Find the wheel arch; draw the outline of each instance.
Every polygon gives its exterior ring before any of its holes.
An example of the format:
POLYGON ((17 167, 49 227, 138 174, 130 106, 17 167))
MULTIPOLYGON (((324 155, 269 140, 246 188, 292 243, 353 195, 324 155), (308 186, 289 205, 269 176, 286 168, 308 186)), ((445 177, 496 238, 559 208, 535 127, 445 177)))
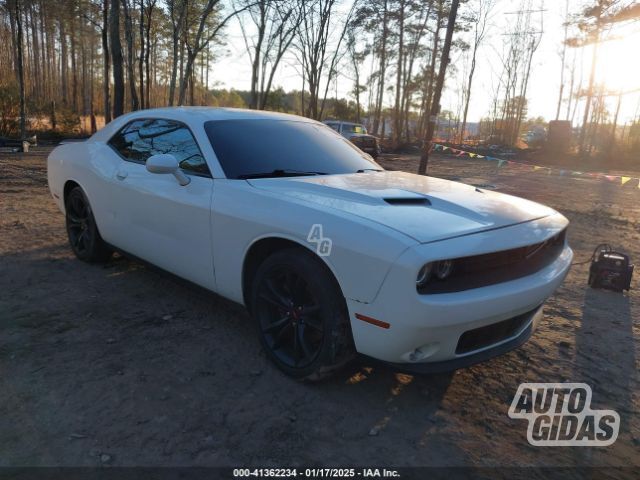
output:
POLYGON ((63 203, 64 204, 66 209, 66 201, 69 194, 75 187, 79 187, 82 188, 79 183, 74 180, 70 179, 65 182, 63 189, 63 203))
POLYGON ((102 235, 101 222, 95 214, 91 200, 87 191, 78 181, 72 178, 70 178, 65 181, 63 188, 62 203, 62 212, 66 214, 66 203, 68 196, 73 189, 77 187, 81 189, 84 195, 87 199, 94 215, 95 220, 99 234, 102 235))
POLYGON ((256 239, 247 249, 244 256, 242 268, 242 293, 244 304, 248 310, 250 306, 249 296, 253 279, 261 263, 269 256, 279 251, 289 248, 298 248, 309 253, 319 260, 326 268, 338 288, 341 295, 346 299, 343 288, 332 265, 328 261, 306 245, 296 240, 281 236, 275 236, 271 235, 256 239))

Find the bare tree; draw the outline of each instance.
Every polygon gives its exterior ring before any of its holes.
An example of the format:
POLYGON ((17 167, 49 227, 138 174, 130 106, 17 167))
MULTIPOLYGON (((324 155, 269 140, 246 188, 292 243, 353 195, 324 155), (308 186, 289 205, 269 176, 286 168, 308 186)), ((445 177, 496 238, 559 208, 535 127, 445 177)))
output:
POLYGON ((21 0, 11 0, 9 4, 9 9, 13 14, 15 25, 15 29, 16 63, 19 91, 20 118, 19 122, 20 138, 24 140, 26 137, 26 113, 25 90, 24 63, 23 44, 24 44, 23 31, 22 4, 21 0))
POLYGON ((110 55, 108 39, 109 17, 109 0, 103 0, 102 17, 101 37, 103 56, 103 100, 104 106, 105 122, 108 123, 111 121, 110 94, 110 55))
POLYGON ((448 18, 447 28, 444 42, 437 81, 435 87, 433 100, 431 106, 429 120, 427 126, 427 130, 423 140, 422 150, 418 173, 422 175, 426 175, 429 157, 429 153, 436 123, 437 116, 440 110, 440 100, 446 74, 446 70, 450 60, 449 56, 456 20, 459 4, 459 0, 452 0, 448 18))
POLYGON ((493 8, 495 4, 493 0, 478 0, 473 11, 473 41, 471 55, 471 61, 464 93, 464 108, 462 118, 462 123, 460 129, 460 142, 463 143, 466 128, 468 113, 472 90, 472 84, 476 67, 477 53, 486 35, 488 22, 493 8))
POLYGON ((433 33, 433 37, 429 60, 429 64, 423 68, 423 86, 421 110, 421 124, 419 130, 421 136, 426 135, 429 119, 429 113, 433 104, 434 87, 436 80, 436 70, 441 38, 439 33, 443 27, 443 22, 446 17, 445 4, 444 0, 437 0, 437 7, 435 11, 435 27, 433 33))
POLYGON ((396 76, 395 94, 394 113, 393 118, 394 122, 393 137, 394 148, 398 148, 402 132, 403 125, 401 117, 402 113, 401 109, 403 65, 404 60, 404 40, 406 15, 408 11, 406 0, 399 0, 397 7, 398 46, 397 51, 396 76))
POLYGON ((578 23, 578 27, 585 36, 568 40, 572 46, 579 46, 592 45, 592 54, 590 72, 586 94, 582 125, 578 142, 579 146, 579 153, 582 155, 586 153, 586 139, 589 122, 590 111, 594 95, 595 78, 597 69, 599 47, 601 42, 604 29, 608 24, 604 21, 604 17, 608 14, 612 13, 611 10, 618 2, 618 0, 596 0, 595 4, 585 8, 582 13, 582 17, 578 23))
POLYGON ((301 54, 303 67, 309 91, 309 99, 306 114, 313 118, 318 118, 319 109, 318 109, 320 82, 323 70, 326 62, 327 46, 330 30, 330 21, 337 0, 314 0, 310 2, 299 2, 301 23, 298 32, 298 46, 301 54))
POLYGON ((366 52, 357 49, 357 45, 358 43, 356 39, 357 31, 355 27, 350 28, 348 33, 347 48, 352 69, 354 73, 354 86, 352 91, 356 101, 356 122, 361 123, 361 93, 367 88, 360 83, 361 79, 361 72, 360 74, 361 65, 366 56, 366 52))
POLYGON ((138 94, 136 88, 135 77, 136 79, 135 70, 134 37, 131 7, 129 0, 122 0, 122 5, 124 14, 125 26, 125 36, 127 48, 127 77, 129 85, 129 93, 132 111, 138 110, 140 107, 138 94))
POLYGON ((246 48, 250 58, 252 68, 249 107, 255 109, 264 109, 268 98, 276 71, 284 55, 291 45, 300 21, 298 5, 292 0, 259 0, 255 2, 251 3, 245 14, 238 16, 244 39, 246 48), (249 19, 255 28, 255 35, 250 36, 245 25, 245 19, 249 19))
POLYGON ((223 7, 222 0, 207 0, 203 9, 198 11, 196 25, 195 34, 191 37, 186 35, 184 44, 187 54, 185 67, 182 73, 180 83, 178 105, 184 105, 186 99, 186 95, 188 83, 192 80, 196 58, 211 42, 217 40, 223 29, 232 18, 253 6, 253 2, 233 11, 224 17, 222 13, 223 7))
MULTIPOLYGON (((61 68, 60 75, 61 86, 62 102, 66 107, 68 100, 68 49, 66 27, 66 23, 61 16, 58 20, 59 39, 60 47, 60 64, 61 68)), ((104 0, 105 4, 108 0, 104 0)))
POLYGON ((331 25, 337 0, 313 0, 308 2, 299 2, 299 13, 301 20, 298 30, 298 46, 302 59, 302 63, 309 92, 309 98, 306 115, 315 119, 320 119, 320 91, 322 78, 326 68, 328 67, 327 89, 331 79, 335 72, 331 65, 327 65, 330 53, 328 49, 331 33, 331 25))
POLYGON ((124 75, 122 49, 120 38, 120 0, 111 0, 109 16, 109 31, 110 47, 113 66, 114 87, 113 102, 113 108, 112 117, 116 118, 124 113, 124 75))
POLYGON ((328 66, 325 85, 324 92, 320 105, 320 111, 317 119, 323 118, 329 87, 332 81, 335 80, 337 86, 337 79, 338 75, 337 68, 340 61, 345 53, 342 48, 342 43, 347 34, 349 28, 354 14, 359 4, 359 0, 354 0, 349 11, 342 23, 342 28, 339 34, 337 43, 333 49, 328 66))
POLYGON ((410 140, 409 117, 413 94, 419 91, 420 76, 413 73, 416 62, 419 58, 426 56, 426 48, 421 44, 428 31, 428 25, 434 4, 433 0, 428 2, 419 2, 413 5, 417 12, 414 23, 410 24, 407 33, 406 52, 404 59, 402 89, 401 109, 403 113, 404 121, 405 138, 408 143, 410 140))
MULTIPOLYGON (((152 22, 157 0, 146 0, 147 2, 145 10, 146 23, 144 29, 146 47, 144 52, 145 74, 146 78, 145 89, 145 108, 150 108, 151 104, 150 92, 151 88, 152 80, 150 60, 152 49, 155 47, 151 40, 151 36, 152 22)), ((157 46, 157 39, 155 43, 157 46)))
POLYGON ((171 32, 172 48, 171 52, 172 54, 171 71, 169 87, 169 93, 168 106, 174 106, 175 94, 177 84, 178 62, 182 35, 186 17, 188 4, 188 0, 167 0, 167 6, 169 13, 172 28, 171 32))
POLYGON ((560 85, 557 106, 555 120, 559 120, 562 101, 563 100, 564 86, 565 65, 568 35, 569 19, 569 0, 566 0, 565 5, 564 39, 562 45, 561 58, 560 81, 560 85))
POLYGON ((574 51, 571 65, 569 85, 569 94, 567 99, 567 103, 565 116, 565 120, 570 120, 572 102, 573 100, 576 75, 577 61, 577 53, 578 52, 574 51))

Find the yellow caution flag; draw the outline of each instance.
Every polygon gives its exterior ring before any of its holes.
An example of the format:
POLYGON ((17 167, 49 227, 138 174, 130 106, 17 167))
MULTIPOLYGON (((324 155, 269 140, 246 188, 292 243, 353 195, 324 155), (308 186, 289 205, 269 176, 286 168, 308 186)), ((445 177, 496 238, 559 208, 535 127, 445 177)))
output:
POLYGON ((631 177, 622 176, 621 179, 621 185, 623 185, 627 183, 627 182, 631 180, 631 177))

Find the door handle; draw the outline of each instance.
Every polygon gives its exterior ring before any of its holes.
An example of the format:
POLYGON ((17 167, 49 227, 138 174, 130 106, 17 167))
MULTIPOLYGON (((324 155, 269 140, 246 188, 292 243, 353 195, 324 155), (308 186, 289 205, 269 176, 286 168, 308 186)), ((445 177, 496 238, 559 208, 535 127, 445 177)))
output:
POLYGON ((120 170, 116 172, 116 178, 120 180, 124 180, 127 176, 128 174, 126 171, 120 170))

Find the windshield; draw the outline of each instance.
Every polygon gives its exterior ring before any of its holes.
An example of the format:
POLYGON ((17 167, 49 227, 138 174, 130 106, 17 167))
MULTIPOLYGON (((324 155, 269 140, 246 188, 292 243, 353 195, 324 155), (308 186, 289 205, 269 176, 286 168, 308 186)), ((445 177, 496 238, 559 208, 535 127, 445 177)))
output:
POLYGON ((209 121, 204 124, 205 130, 227 178, 235 179, 281 171, 304 174, 314 173, 333 174, 355 173, 362 170, 381 169, 374 161, 343 137, 324 125, 303 121, 252 119, 248 120, 231 120, 209 121))

